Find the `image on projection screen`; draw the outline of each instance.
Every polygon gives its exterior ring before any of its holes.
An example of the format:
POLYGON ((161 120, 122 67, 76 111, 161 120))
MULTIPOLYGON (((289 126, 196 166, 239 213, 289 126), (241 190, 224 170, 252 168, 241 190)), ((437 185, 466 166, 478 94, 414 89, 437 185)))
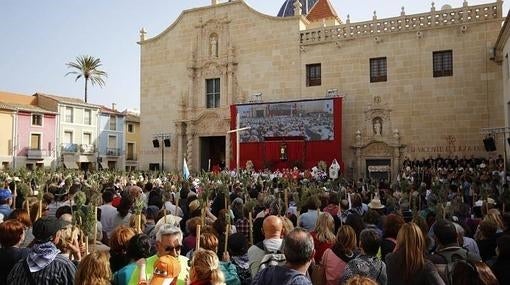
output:
POLYGON ((252 127, 248 130, 240 133, 240 142, 261 142, 270 137, 302 137, 306 140, 312 141, 327 140, 334 140, 333 100, 312 100, 308 101, 301 101, 270 103, 239 105, 237 107, 237 111, 240 117, 240 127, 252 127))

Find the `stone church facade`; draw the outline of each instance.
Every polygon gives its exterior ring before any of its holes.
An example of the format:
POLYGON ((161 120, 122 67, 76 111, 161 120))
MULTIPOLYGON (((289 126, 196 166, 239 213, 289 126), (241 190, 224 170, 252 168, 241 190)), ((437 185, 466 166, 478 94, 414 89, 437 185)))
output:
POLYGON ((340 19, 328 0, 309 1, 313 6, 307 12, 303 7, 303 1, 292 1, 293 16, 275 17, 260 13, 241 0, 233 0, 225 3, 215 0, 208 6, 184 11, 174 23, 158 35, 149 38, 142 29, 140 34, 141 60, 141 141, 140 168, 158 165, 161 161, 161 148, 154 148, 152 141, 157 134, 168 134, 171 139, 171 147, 163 148, 165 171, 182 169, 184 157, 191 170, 208 169, 204 157, 213 152, 228 165, 233 155, 228 132, 231 127, 230 105, 259 100, 266 102, 322 98, 329 96, 343 96, 342 141, 341 148, 345 174, 357 177, 379 172, 393 178, 404 157, 416 159, 432 156, 489 156, 484 148, 480 129, 504 125, 501 68, 494 61, 494 48, 502 22, 502 1, 469 7, 466 0, 459 8, 433 7, 421 14, 407 15, 403 7, 398 17, 379 19, 375 13, 371 20, 354 23, 348 18, 340 19))

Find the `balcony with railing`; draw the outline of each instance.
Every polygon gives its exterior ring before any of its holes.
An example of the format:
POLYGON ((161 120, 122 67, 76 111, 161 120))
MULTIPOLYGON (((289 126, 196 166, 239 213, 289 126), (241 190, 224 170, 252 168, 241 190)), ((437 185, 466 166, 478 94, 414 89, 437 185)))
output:
POLYGON ((497 21, 501 20, 503 9, 503 1, 499 0, 493 3, 484 4, 472 6, 468 6, 466 1, 461 8, 452 8, 437 10, 432 1, 432 6, 430 11, 424 13, 407 15, 403 9, 400 16, 390 18, 378 19, 375 13, 372 20, 361 22, 351 23, 348 16, 345 23, 334 26, 316 28, 301 31, 299 39, 301 45, 310 45, 327 42, 334 42, 347 41, 364 37, 377 37, 376 41, 379 42, 379 37, 385 34, 391 34, 403 32, 416 32, 420 34, 424 30, 440 27, 458 26, 461 32, 466 30, 468 24, 491 21, 497 21))
POLYGON ((63 143, 61 146, 61 152, 64 153, 77 153, 78 151, 78 144, 68 143, 63 143))
POLYGON ((118 148, 107 148, 106 151, 106 155, 109 156, 120 156, 120 149, 118 148))
POLYGON ((80 150, 81 154, 91 154, 95 153, 95 145, 91 144, 81 144, 80 146, 80 150))
POLYGON ((38 149, 27 149, 27 159, 43 159, 50 156, 50 152, 48 150, 38 149))

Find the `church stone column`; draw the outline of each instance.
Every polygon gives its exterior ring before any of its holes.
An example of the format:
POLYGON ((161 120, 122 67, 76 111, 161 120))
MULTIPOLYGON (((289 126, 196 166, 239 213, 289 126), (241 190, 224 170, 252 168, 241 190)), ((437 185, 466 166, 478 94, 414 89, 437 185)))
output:
POLYGON ((399 170, 400 164, 400 148, 401 147, 397 146, 395 148, 394 146, 393 163, 392 170, 392 174, 391 178, 394 182, 396 178, 399 170))
POLYGON ((191 171, 193 167, 193 146, 194 130, 192 122, 187 122, 186 125, 187 125, 186 134, 186 149, 187 153, 186 158, 189 170, 191 171))
POLYGON ((230 137, 231 139, 231 134, 227 134, 225 138, 226 139, 225 146, 225 167, 228 169, 230 169, 231 151, 231 142, 230 137))
POLYGON ((362 178, 362 163, 361 154, 361 150, 360 148, 356 148, 355 154, 356 158, 356 179, 359 179, 361 176, 362 178))
POLYGON ((227 64, 227 70, 226 74, 227 78, 227 95, 225 99, 225 104, 228 106, 234 103, 232 102, 233 96, 233 68, 231 64, 227 64))
POLYGON ((184 154, 183 153, 183 125, 180 121, 175 124, 176 126, 176 144, 177 146, 175 162, 176 168, 179 172, 182 170, 184 154))
POLYGON ((188 67, 188 76, 189 80, 188 87, 188 100, 187 105, 188 107, 193 109, 194 108, 197 106, 196 101, 196 99, 194 95, 194 90, 196 74, 196 71, 194 67, 188 67))

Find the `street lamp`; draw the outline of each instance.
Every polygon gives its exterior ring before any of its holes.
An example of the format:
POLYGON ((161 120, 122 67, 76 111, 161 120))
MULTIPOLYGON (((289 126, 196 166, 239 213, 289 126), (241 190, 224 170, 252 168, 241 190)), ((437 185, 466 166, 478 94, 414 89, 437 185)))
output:
POLYGON ((153 139, 152 141, 154 148, 158 148, 161 147, 161 171, 164 171, 164 150, 166 146, 167 148, 171 147, 171 144, 170 137, 170 133, 161 133, 153 135, 153 139))

